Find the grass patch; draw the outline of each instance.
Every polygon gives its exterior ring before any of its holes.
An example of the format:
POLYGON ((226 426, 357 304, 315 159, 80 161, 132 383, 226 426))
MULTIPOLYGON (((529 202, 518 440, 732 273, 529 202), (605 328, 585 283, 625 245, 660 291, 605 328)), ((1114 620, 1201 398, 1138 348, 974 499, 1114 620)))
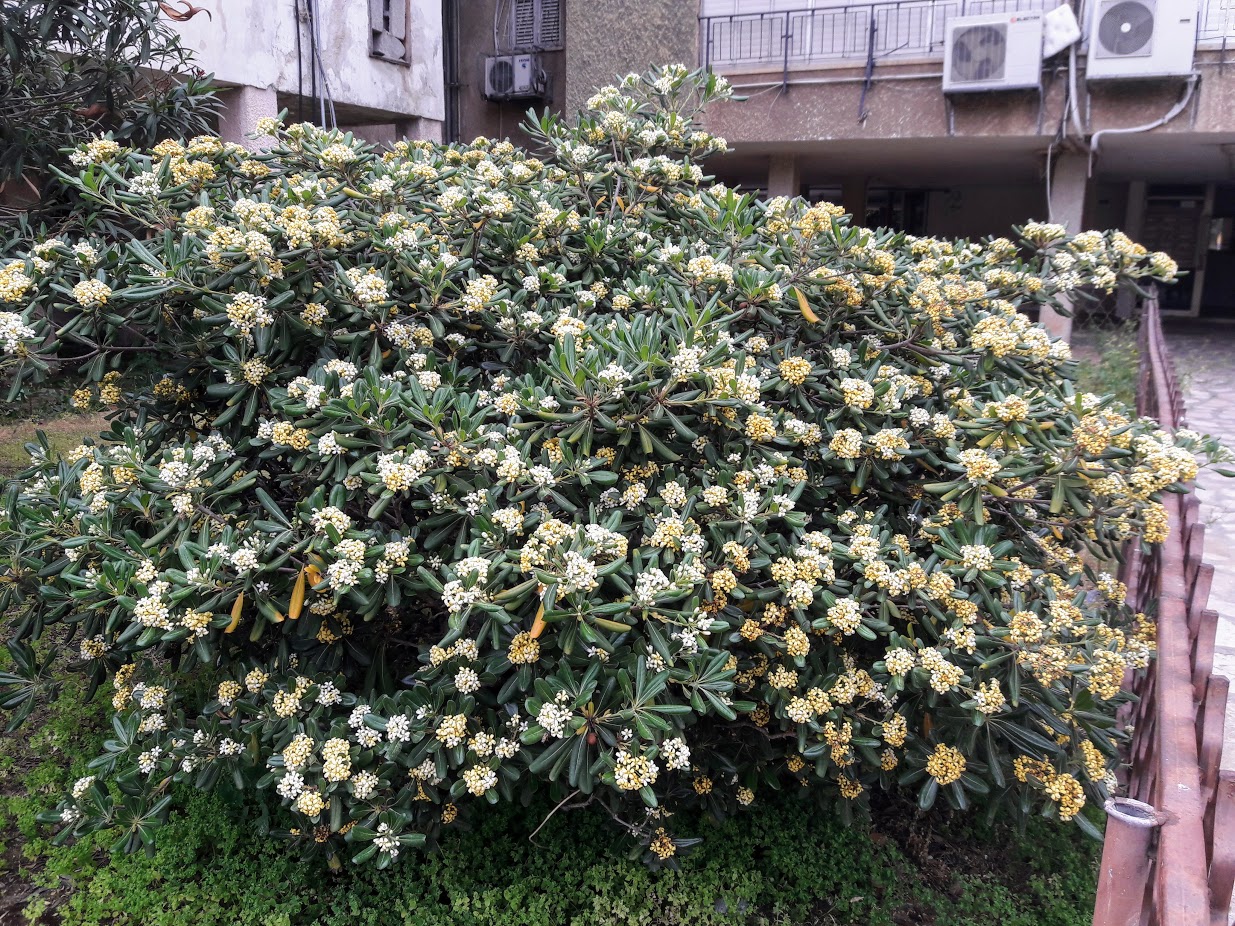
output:
POLYGON ((61 454, 81 444, 84 438, 96 436, 110 427, 106 419, 102 414, 66 414, 46 420, 34 422, 24 421, 0 424, 0 480, 29 466, 29 456, 23 445, 36 441, 36 432, 43 430, 54 453, 61 454))
POLYGON ((911 805, 880 804, 873 826, 848 828, 795 793, 762 793, 752 810, 722 824, 678 815, 674 829, 702 834, 705 843, 675 871, 652 872, 624 855, 621 835, 606 818, 584 812, 555 815, 531 843, 528 839, 550 806, 483 808, 432 852, 406 851, 392 871, 347 867, 333 874, 319 858, 300 859, 285 845, 265 835, 262 809, 230 793, 181 793, 181 806, 151 855, 110 857, 106 833, 65 848, 52 846, 34 817, 80 774, 100 743, 110 709, 106 690, 88 700, 77 678, 70 678, 60 697, 0 743, 0 922, 174 926, 389 926, 667 926, 671 924, 755 926, 1083 926, 1091 921, 1098 847, 1071 828, 1035 818, 1024 834, 971 817, 919 816, 911 805))
POLYGON ((1078 391, 1091 392, 1100 395, 1113 394, 1129 408, 1135 408, 1140 359, 1137 322, 1131 321, 1112 325, 1096 326, 1078 330, 1074 336, 1074 352, 1078 359, 1078 391))

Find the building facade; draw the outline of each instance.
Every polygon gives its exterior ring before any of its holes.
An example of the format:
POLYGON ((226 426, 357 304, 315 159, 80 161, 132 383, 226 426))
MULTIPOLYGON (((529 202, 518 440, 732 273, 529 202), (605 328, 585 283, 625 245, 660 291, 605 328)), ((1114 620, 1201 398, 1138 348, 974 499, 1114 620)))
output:
POLYGON ((448 111, 458 112, 457 122, 448 117, 448 139, 468 141, 477 136, 508 138, 520 144, 529 141, 520 129, 528 110, 574 113, 599 86, 612 83, 617 76, 665 63, 694 61, 698 56, 699 9, 695 0, 446 0, 448 111), (504 60, 527 61, 540 83, 529 88, 522 82, 508 89, 493 79, 504 60))
POLYGON ((456 137, 514 135, 510 127, 529 106, 573 110, 595 88, 619 74, 673 61, 706 65, 727 76, 744 99, 711 110, 706 128, 726 138, 733 151, 708 163, 720 180, 772 195, 800 195, 839 202, 861 221, 922 234, 971 237, 1002 234, 1032 218, 1083 227, 1121 227, 1153 249, 1171 252, 1188 274, 1164 295, 1167 312, 1213 319, 1235 318, 1235 0, 590 0, 561 0, 561 48, 552 50, 552 98, 491 103, 478 115, 476 78, 494 47, 483 26, 495 0, 479 0, 473 27, 464 30, 461 93, 467 100, 456 137), (955 33, 968 24, 976 28, 962 41, 955 33), (1080 38, 1066 41, 1071 19, 1080 38))
POLYGON ((257 118, 288 110, 289 118, 354 130, 373 142, 405 137, 441 140, 445 115, 442 27, 442 0, 208 0, 200 5, 209 15, 200 14, 176 25, 185 45, 194 50, 199 67, 214 74, 225 105, 219 128, 224 138, 244 143, 257 118))

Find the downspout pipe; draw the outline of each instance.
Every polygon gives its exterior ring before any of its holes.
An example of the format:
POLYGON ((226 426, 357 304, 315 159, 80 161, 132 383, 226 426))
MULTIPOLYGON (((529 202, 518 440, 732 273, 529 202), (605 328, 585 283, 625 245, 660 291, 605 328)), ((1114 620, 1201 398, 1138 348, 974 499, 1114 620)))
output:
POLYGON ((444 129, 444 142, 449 143, 458 141, 460 136, 459 89, 459 60, 460 56, 459 39, 459 15, 458 0, 443 0, 442 11, 443 35, 444 99, 445 120, 444 129))

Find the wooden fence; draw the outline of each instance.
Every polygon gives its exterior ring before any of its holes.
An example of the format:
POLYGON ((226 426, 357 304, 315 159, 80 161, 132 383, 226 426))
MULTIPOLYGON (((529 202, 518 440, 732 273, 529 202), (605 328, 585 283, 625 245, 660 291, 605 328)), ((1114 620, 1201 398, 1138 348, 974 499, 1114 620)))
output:
MULTIPOLYGON (((1133 730, 1127 790, 1132 800, 1108 801, 1108 822, 1093 926, 1227 926, 1235 873, 1235 772, 1220 771, 1228 693, 1228 679, 1212 673, 1218 615, 1206 607, 1214 569, 1202 561, 1205 526, 1200 521, 1196 493, 1164 498, 1172 529, 1166 542, 1146 556, 1135 550, 1125 563, 1122 575, 1136 610, 1157 613, 1157 658, 1133 686, 1141 700, 1125 715, 1133 730)), ((1171 429, 1184 426, 1184 407, 1180 387, 1167 351, 1156 299, 1145 304, 1141 325, 1138 410, 1171 429)))

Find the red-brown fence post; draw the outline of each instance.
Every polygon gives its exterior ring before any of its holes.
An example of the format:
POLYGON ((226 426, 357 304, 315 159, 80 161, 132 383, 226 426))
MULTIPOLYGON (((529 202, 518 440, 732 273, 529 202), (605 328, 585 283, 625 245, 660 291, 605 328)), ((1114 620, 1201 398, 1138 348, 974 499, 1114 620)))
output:
MULTIPOLYGON (((1170 534, 1162 544, 1142 552, 1134 540, 1121 573, 1129 585, 1129 603, 1138 610, 1156 609, 1158 655, 1152 669, 1132 682, 1140 700, 1133 711, 1120 711, 1119 722, 1134 724, 1127 777, 1129 793, 1152 804, 1108 802, 1107 829, 1093 922, 1097 926, 1226 926, 1235 876, 1235 773, 1219 771, 1229 687, 1225 678, 1211 675, 1217 615, 1206 607, 1214 570, 1203 562, 1204 529, 1196 496, 1166 493, 1162 499, 1170 521, 1170 534), (1151 853, 1151 838, 1156 826, 1157 841, 1151 853)), ((1137 403, 1139 413, 1155 417, 1167 432, 1183 426, 1183 400, 1164 341, 1156 298, 1144 304, 1140 334, 1141 362, 1137 403)))
POLYGON ((1105 802, 1107 818, 1093 926, 1140 926, 1145 908, 1150 886, 1150 846, 1159 822, 1155 809, 1148 804, 1129 798, 1113 798, 1105 802))

